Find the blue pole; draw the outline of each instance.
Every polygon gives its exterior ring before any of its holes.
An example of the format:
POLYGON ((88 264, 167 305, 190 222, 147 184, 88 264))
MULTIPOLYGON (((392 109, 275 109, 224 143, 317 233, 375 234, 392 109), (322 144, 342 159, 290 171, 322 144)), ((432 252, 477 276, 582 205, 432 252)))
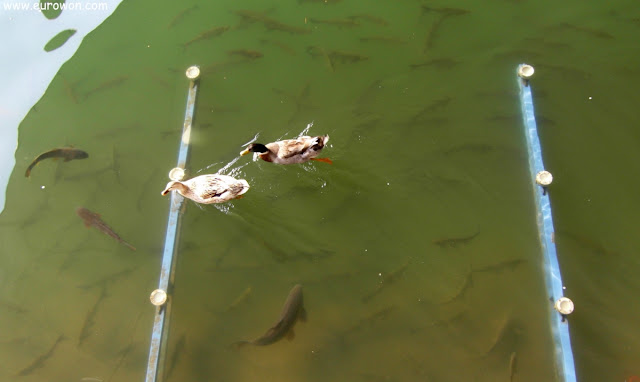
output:
MULTIPOLYGON (((563 285, 554 240, 554 230, 549 196, 545 187, 539 185, 534 180, 539 173, 545 170, 543 165, 541 147, 538 135, 534 111, 531 89, 528 78, 521 78, 519 74, 517 78, 520 90, 520 96, 528 153, 530 170, 537 215, 537 223, 543 258, 543 266, 546 288, 550 303, 550 320, 552 335, 555 346, 555 359, 557 371, 561 381, 566 382, 576 382, 576 375, 570 339, 568 321, 565 316, 555 309, 554 303, 563 296, 563 285)), ((533 74, 533 69, 527 65, 521 64, 518 68, 518 72, 527 74, 525 69, 531 69, 529 74, 533 74)))
MULTIPOLYGON (((170 207, 165 240, 162 264, 158 289, 170 294, 169 286, 173 285, 175 264, 173 260, 177 246, 184 199, 178 192, 171 192, 170 207)), ((156 307, 145 382, 156 382, 162 365, 160 361, 163 357, 163 353, 167 339, 167 335, 171 304, 171 298, 168 298, 165 303, 156 307)), ((189 88, 184 121, 178 157, 177 166, 172 172, 184 174, 188 155, 191 130, 195 107, 196 96, 198 87, 197 78, 200 70, 196 67, 190 67, 187 71, 187 77, 191 79, 189 88)), ((182 175, 177 175, 180 180, 182 175)))

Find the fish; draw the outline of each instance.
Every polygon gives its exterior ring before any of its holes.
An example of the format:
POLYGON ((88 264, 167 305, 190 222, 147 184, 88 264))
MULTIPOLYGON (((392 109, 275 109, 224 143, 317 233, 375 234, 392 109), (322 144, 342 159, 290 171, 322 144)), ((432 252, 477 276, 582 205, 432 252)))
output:
POLYGON ((449 238, 434 240, 433 244, 442 248, 455 248, 464 245, 468 245, 474 238, 478 236, 480 232, 479 231, 474 234, 469 236, 453 238, 449 238))
POLYGON ((425 39, 424 49, 424 53, 426 53, 432 48, 434 44, 435 36, 442 23, 446 18, 446 16, 442 16, 436 20, 431 26, 427 33, 427 35, 425 39))
POLYGON ((308 21, 316 24, 320 24, 331 25, 341 27, 353 27, 358 26, 361 24, 352 18, 342 19, 325 19, 307 18, 308 21))
POLYGON ((311 46, 307 48, 307 53, 309 53, 312 57, 316 57, 320 56, 324 58, 327 65, 331 71, 331 72, 335 72, 334 65, 332 60, 325 49, 321 47, 317 47, 311 46))
POLYGON ((357 20, 361 20, 365 21, 382 26, 388 26, 389 24, 385 19, 367 14, 357 14, 355 15, 349 16, 350 19, 357 20))
POLYGON ((69 97, 75 104, 79 104, 77 97, 75 93, 75 90, 71 83, 64 78, 62 79, 65 90, 65 91, 69 97))
POLYGON ((193 6, 185 9, 180 12, 173 18, 169 24, 168 23, 167 29, 170 29, 181 21, 186 16, 193 11, 197 9, 198 9, 198 4, 193 6))
POLYGON ((185 49, 194 43, 209 39, 215 37, 222 35, 231 28, 228 26, 219 26, 208 30, 201 33, 195 37, 188 41, 183 44, 183 48, 185 49))
POLYGON ((334 4, 339 2, 342 0, 298 0, 298 3, 304 3, 306 2, 315 3, 334 4))
POLYGON ((224 311, 226 313, 230 312, 234 310, 239 306, 249 299, 250 296, 252 291, 252 287, 248 286, 224 311))
POLYGON ((137 269, 137 267, 131 267, 133 268, 128 268, 108 275, 102 278, 95 281, 77 286, 79 288, 85 290, 89 290, 98 287, 105 287, 114 282, 119 281, 123 278, 127 276, 137 269))
POLYGON ((250 10, 237 10, 232 12, 241 17, 246 21, 251 22, 259 22, 263 24, 268 30, 276 30, 285 32, 293 34, 309 34, 312 32, 309 29, 285 24, 277 20, 266 15, 268 11, 262 12, 258 12, 250 10))
POLYGON ((88 153, 84 151, 70 147, 64 147, 62 148, 56 148, 43 153, 36 157, 31 163, 28 167, 25 173, 25 177, 29 177, 32 170, 36 164, 45 159, 50 158, 56 159, 59 158, 63 158, 65 162, 75 159, 84 159, 89 157, 88 153))
POLYGON ((459 16, 464 15, 470 13, 470 11, 463 9, 446 7, 442 8, 436 8, 428 6, 423 4, 421 6, 423 13, 439 13, 444 17, 455 16, 459 16))
POLYGON ((455 294, 446 300, 441 303, 444 304, 449 304, 458 301, 463 298, 468 290, 473 287, 473 275, 470 271, 466 276, 461 286, 455 294))
POLYGON ((173 347, 170 359, 168 363, 166 374, 164 376, 163 380, 171 380, 170 377, 176 366, 184 351, 186 344, 186 333, 182 333, 176 343, 173 347))
POLYGON ((514 259, 505 261, 495 264, 486 266, 479 268, 473 270, 474 273, 487 272, 501 272, 506 269, 512 271, 520 265, 526 263, 526 260, 518 258, 514 259))
POLYGON ((614 39, 614 36, 604 30, 600 30, 582 26, 575 25, 564 22, 556 26, 551 29, 566 30, 572 30, 580 32, 593 37, 604 39, 614 39))
POLYGON ((454 59, 444 58, 438 58, 436 59, 432 59, 428 61, 416 64, 412 64, 409 66, 413 69, 430 66, 430 67, 434 67, 437 69, 451 69, 460 63, 454 59))
POLYGON ((344 63, 355 63, 360 61, 364 61, 369 59, 369 57, 358 53, 349 52, 336 50, 331 50, 333 51, 328 52, 329 57, 333 62, 338 61, 344 63))
POLYGON ((277 322, 260 337, 254 340, 248 341, 238 341, 233 346, 237 348, 247 345, 263 346, 272 344, 280 340, 286 336, 290 341, 294 336, 293 327, 298 320, 302 321, 306 321, 306 312, 303 305, 302 285, 296 284, 291 290, 284 304, 280 317, 277 322))
POLYGON ((83 100, 85 100, 91 96, 102 91, 110 89, 119 85, 128 80, 128 76, 120 76, 113 79, 107 81, 90 90, 84 94, 83 100))
POLYGON ((265 27, 269 30, 274 30, 286 32, 292 34, 298 35, 305 34, 310 34, 311 30, 306 28, 288 25, 274 19, 269 18, 265 18, 262 22, 265 27))
POLYGON ((368 37, 363 37, 358 40, 361 42, 376 42, 394 44, 401 44, 406 42, 407 41, 401 38, 388 36, 366 36, 368 37))
POLYGON ((337 335, 338 340, 343 344, 344 344, 352 338, 358 335, 361 335, 372 327, 376 325, 381 321, 385 320, 389 315, 397 309, 396 305, 391 305, 378 310, 359 320, 337 335))
POLYGON ((262 53, 258 51, 243 49, 239 49, 235 50, 232 50, 227 52, 229 55, 234 56, 239 56, 250 59, 255 59, 263 57, 262 53))
POLYGON ((60 335, 48 351, 44 353, 37 358, 28 366, 18 372, 17 376, 26 376, 30 374, 37 369, 42 367, 47 360, 54 354, 56 348, 62 341, 66 339, 65 335, 60 335))
POLYGON ((292 56, 296 56, 297 52, 290 46, 286 44, 276 40, 272 40, 262 39, 259 41, 264 44, 268 43, 276 46, 286 53, 292 56))
POLYGON ((509 381, 512 382, 514 381, 514 377, 516 372, 517 362, 517 355, 515 351, 511 353, 509 363, 509 381))
POLYGON ((106 288, 107 287, 103 287, 100 295, 95 303, 92 307, 88 312, 81 330, 78 341, 78 346, 81 346, 86 338, 90 335, 90 331, 94 324, 96 315, 97 315, 98 309, 103 300, 107 297, 106 288))
POLYGON ((388 285, 390 285, 399 279, 403 275, 409 264, 409 260, 401 266, 395 270, 383 276, 379 283, 376 289, 366 295, 362 298, 362 302, 365 303, 369 302, 372 298, 376 296, 388 285))
POLYGON ((431 102, 425 106, 416 114, 409 120, 409 124, 412 125, 425 121, 425 118, 432 116, 433 113, 444 108, 451 102, 452 98, 448 96, 442 97, 431 102))
POLYGON ((115 239, 122 244, 134 251, 136 251, 136 248, 122 239, 100 218, 100 215, 93 212, 83 207, 79 207, 75 210, 78 216, 83 219, 85 226, 88 228, 92 226, 111 237, 115 239))

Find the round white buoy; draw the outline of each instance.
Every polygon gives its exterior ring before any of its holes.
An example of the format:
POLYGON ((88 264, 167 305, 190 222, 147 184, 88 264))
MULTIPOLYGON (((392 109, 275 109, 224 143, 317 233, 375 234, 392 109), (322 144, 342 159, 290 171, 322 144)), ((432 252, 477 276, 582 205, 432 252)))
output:
POLYGON ((553 180, 553 177, 551 173, 545 170, 541 171, 536 174, 536 183, 544 187, 545 187, 551 184, 553 180))
POLYGON ((535 70, 534 70, 533 66, 526 64, 521 64, 518 69, 518 76, 519 76, 524 79, 527 80, 533 76, 535 70))
POLYGON ((151 303, 156 306, 160 306, 164 304, 166 302, 167 298, 167 294, 164 290, 160 289, 156 289, 151 293, 150 298, 151 303))
POLYGON ((180 181, 184 179, 185 175, 185 171, 183 168, 177 167, 172 169, 169 173, 169 179, 173 181, 180 181))
POLYGON ((572 313, 574 309, 574 304, 571 299, 564 297, 562 297, 556 301, 554 305, 554 307, 557 311, 563 315, 567 315, 572 313))
POLYGON ((200 70, 198 66, 190 66, 186 71, 186 75, 188 79, 194 80, 199 77, 200 73, 200 70))

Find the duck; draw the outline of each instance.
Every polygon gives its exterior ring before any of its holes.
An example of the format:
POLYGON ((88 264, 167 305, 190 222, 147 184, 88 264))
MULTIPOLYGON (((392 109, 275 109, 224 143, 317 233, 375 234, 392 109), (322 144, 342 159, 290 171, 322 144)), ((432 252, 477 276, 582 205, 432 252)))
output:
POLYGON ((160 195, 165 195, 174 189, 181 195, 198 203, 205 204, 221 203, 240 198, 248 191, 250 187, 247 181, 243 179, 237 179, 231 176, 218 174, 204 174, 185 181, 170 181, 160 195))
POLYGON ((294 164, 306 162, 310 160, 319 161, 331 164, 334 163, 328 158, 316 158, 329 140, 329 135, 322 136, 301 136, 295 139, 283 140, 266 144, 256 143, 249 144, 246 149, 241 152, 240 155, 245 155, 251 152, 256 153, 258 157, 265 161, 280 164, 294 164))

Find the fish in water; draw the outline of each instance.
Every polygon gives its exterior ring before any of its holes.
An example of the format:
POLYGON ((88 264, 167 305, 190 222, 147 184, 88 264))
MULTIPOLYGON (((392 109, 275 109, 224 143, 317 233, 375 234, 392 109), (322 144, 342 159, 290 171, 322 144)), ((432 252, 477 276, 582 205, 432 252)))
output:
POLYGON ((127 80, 128 80, 128 76, 120 76, 107 81, 88 91, 84 95, 84 100, 95 94, 118 86, 127 80))
POLYGON ((30 374, 34 371, 42 367, 54 353, 56 349, 61 342, 67 338, 63 335, 60 335, 54 343, 47 352, 41 355, 37 358, 28 366, 21 370, 17 375, 20 376, 26 376, 30 374))
POLYGON ((41 154, 33 160, 27 169, 25 173, 25 177, 29 177, 32 169, 36 164, 45 159, 50 158, 63 158, 64 162, 67 162, 74 159, 83 159, 88 158, 88 154, 84 151, 70 147, 65 147, 63 148, 56 148, 41 154))
POLYGON ((280 340, 285 336, 290 340, 294 338, 293 327, 298 320, 306 321, 306 312, 303 305, 302 285, 296 284, 291 290, 286 300, 279 319, 263 336, 251 341, 239 341, 234 344, 235 348, 250 344, 259 346, 270 345, 280 340))
POLYGON ((185 49, 191 45, 197 42, 210 39, 221 35, 231 28, 228 26, 219 26, 208 30, 201 33, 183 44, 183 48, 185 49))
POLYGON ((93 212, 83 207, 76 208, 77 215, 82 218, 86 227, 94 227, 100 231, 110 236, 129 248, 135 252, 136 248, 119 237, 107 224, 102 221, 99 214, 93 212))
POLYGON ((238 56, 249 59, 255 59, 263 57, 263 53, 257 51, 245 49, 236 49, 238 50, 233 50, 226 52, 231 56, 238 56))
POLYGON ((340 19, 324 19, 308 18, 307 21, 317 24, 323 24, 336 26, 341 27, 353 27, 358 26, 361 24, 352 18, 340 19))
POLYGON ((459 246, 468 245, 475 237, 479 235, 479 231, 469 236, 463 237, 449 238, 434 240, 433 244, 442 248, 455 248, 459 246))

